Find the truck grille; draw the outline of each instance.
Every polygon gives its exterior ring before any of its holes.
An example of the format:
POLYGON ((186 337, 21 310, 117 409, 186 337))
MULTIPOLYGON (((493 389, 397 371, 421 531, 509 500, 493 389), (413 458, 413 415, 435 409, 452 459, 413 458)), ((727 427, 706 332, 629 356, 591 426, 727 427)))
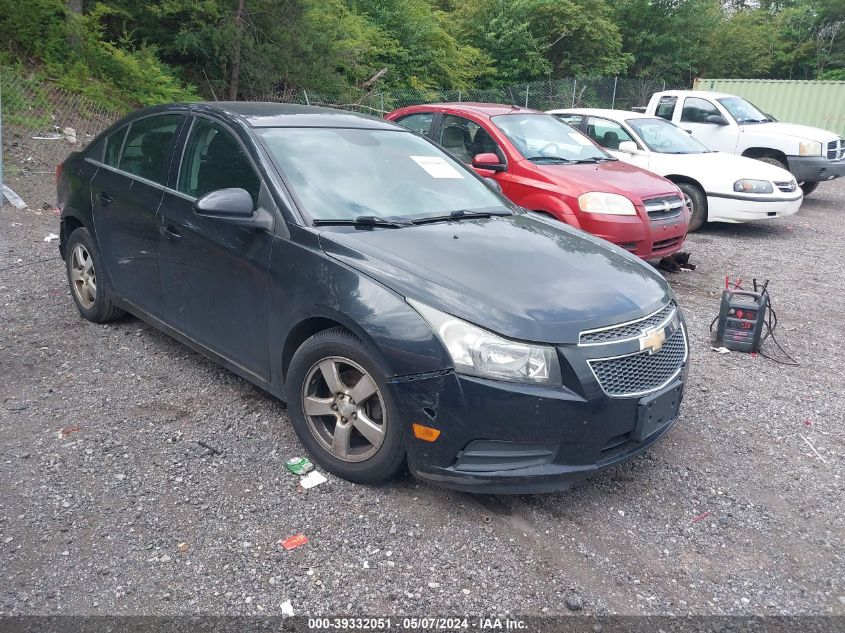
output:
POLYGON ((643 202, 648 215, 651 220, 660 220, 679 216, 684 205, 684 201, 679 195, 670 195, 657 197, 644 200, 643 202))
POLYGON ((787 193, 791 193, 797 190, 797 182, 793 180, 788 182, 776 182, 774 183, 781 192, 787 193))
POLYGON ((830 160, 840 160, 845 158, 845 139, 839 138, 839 139, 832 141, 827 144, 827 158, 830 160))
POLYGON ((662 348, 656 354, 645 351, 615 358, 594 360, 587 361, 603 391, 610 396, 636 396, 657 390, 668 384, 679 375, 687 359, 687 344, 683 326, 680 326, 665 342, 662 348))
POLYGON ((639 338, 644 332, 654 329, 658 326, 667 322, 673 318, 677 310, 675 302, 671 302, 652 314, 640 319, 616 325, 581 332, 579 338, 579 345, 591 345, 612 343, 639 338))

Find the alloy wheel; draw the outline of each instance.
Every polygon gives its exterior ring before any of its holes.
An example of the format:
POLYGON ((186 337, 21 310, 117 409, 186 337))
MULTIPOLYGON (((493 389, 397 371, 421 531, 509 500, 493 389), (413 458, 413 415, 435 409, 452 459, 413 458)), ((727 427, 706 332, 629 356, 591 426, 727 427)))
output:
POLYGON ((360 462, 371 458, 379 449, 384 441, 388 421, 386 408, 379 389, 374 380, 364 368, 348 358, 333 356, 317 362, 309 371, 303 384, 302 405, 309 428, 322 447, 338 459, 348 462, 360 462))
POLYGON ((75 245, 72 251, 69 272, 72 287, 78 301, 85 309, 89 310, 93 308, 96 298, 96 274, 91 255, 84 245, 80 243, 75 245))

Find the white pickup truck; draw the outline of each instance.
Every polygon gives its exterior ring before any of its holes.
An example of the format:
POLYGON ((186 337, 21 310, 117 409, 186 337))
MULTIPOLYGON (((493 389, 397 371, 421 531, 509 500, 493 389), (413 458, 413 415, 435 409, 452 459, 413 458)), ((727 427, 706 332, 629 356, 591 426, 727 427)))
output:
POLYGON ((821 129, 802 125, 778 122, 741 97, 722 93, 699 91, 674 90, 655 93, 652 97, 644 113, 671 121, 686 130, 710 149, 757 159, 786 168, 794 175, 806 196, 813 192, 820 181, 830 180, 845 175, 845 141, 834 133, 821 129))

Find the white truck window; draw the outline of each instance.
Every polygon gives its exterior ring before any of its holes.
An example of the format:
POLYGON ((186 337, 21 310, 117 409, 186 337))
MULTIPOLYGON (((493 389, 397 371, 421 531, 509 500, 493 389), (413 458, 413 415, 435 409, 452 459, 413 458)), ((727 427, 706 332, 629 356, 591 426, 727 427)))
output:
POLYGON ((658 117, 671 121, 672 119, 677 101, 677 97, 671 96, 669 97, 664 97, 660 98, 655 114, 658 117))
POLYGON ((705 123, 708 116, 714 115, 721 116, 719 110, 709 101, 701 98, 693 97, 687 97, 684 102, 681 118, 681 122, 705 123))

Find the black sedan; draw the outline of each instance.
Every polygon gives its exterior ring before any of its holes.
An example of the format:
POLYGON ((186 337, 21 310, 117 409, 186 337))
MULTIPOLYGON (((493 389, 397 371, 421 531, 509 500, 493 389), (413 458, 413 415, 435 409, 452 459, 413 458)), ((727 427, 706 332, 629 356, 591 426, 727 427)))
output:
POLYGON ((665 434, 677 418, 687 366, 688 344, 682 315, 667 284, 653 269, 621 249, 552 220, 513 207, 497 190, 428 140, 393 123, 332 109, 260 103, 216 103, 161 106, 134 113, 111 127, 57 169, 61 222, 60 245, 74 302, 84 318, 105 323, 131 312, 287 402, 296 433, 316 462, 338 476, 363 484, 389 478, 406 463, 417 477, 446 486, 488 492, 528 492, 564 489, 574 480, 639 453, 665 434))

